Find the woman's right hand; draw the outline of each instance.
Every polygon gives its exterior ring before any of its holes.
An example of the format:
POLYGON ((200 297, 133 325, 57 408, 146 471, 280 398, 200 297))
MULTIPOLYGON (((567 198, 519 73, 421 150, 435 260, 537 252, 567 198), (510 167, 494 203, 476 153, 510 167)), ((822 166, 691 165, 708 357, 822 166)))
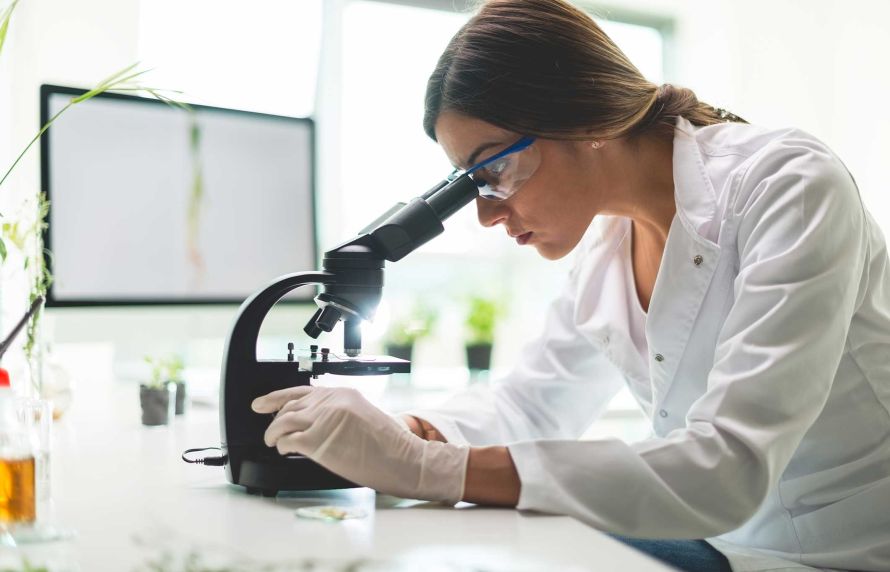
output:
MULTIPOLYGON (((471 448, 469 453, 465 478, 463 500, 473 503, 515 507, 518 503, 521 487, 517 470, 507 447, 481 447, 471 448)), ((447 442, 444 436, 433 426, 424 420, 407 414, 397 415, 412 433, 425 440, 447 442)))
POLYGON ((430 441, 434 441, 447 442, 446 438, 434 427, 426 421, 410 415, 404 414, 400 416, 405 422, 412 433, 423 439, 430 441))

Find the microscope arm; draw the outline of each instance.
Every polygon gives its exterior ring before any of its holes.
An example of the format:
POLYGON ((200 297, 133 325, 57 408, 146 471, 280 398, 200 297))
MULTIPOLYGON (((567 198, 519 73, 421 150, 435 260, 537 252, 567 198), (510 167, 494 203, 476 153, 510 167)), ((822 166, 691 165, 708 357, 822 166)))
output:
POLYGON ((257 361, 256 346, 262 324, 272 307, 283 297, 292 290, 305 285, 330 283, 335 280, 334 276, 325 272, 299 272, 280 277, 262 289, 256 292, 243 302, 238 311, 237 317, 226 341, 226 351, 227 355, 224 359, 224 363, 234 362, 239 363, 253 363, 257 361))

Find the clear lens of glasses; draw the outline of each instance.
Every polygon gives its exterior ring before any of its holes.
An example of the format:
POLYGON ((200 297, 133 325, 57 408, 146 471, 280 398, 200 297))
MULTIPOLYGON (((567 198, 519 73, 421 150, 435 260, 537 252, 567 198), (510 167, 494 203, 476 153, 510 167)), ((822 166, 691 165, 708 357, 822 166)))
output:
POLYGON ((503 157, 481 168, 471 175, 478 185, 480 196, 487 199, 499 201, 504 200, 515 194, 524 183, 533 176, 540 164, 540 155, 537 144, 533 144, 523 150, 503 157))

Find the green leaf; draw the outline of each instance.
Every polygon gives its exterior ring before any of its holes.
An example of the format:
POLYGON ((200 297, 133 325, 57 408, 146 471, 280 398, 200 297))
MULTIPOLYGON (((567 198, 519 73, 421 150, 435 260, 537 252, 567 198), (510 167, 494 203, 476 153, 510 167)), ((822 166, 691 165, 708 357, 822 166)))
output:
POLYGON ((4 241, 0 237, 0 260, 5 261, 8 253, 7 248, 4 241))
POLYGON ((12 14, 19 0, 13 0, 9 6, 8 5, 0 15, 0 53, 2 53, 2 49, 6 38, 8 29, 12 14))
MULTIPOLYGON (((109 76, 97 84, 97 86, 85 93, 77 97, 71 99, 71 103, 78 103, 89 99, 107 90, 109 86, 121 81, 124 76, 138 66, 139 62, 137 62, 109 76)), ((140 75, 146 72, 139 72, 127 77, 124 80, 140 75)))
POLYGON ((469 302, 469 310, 465 322, 468 329, 471 342, 481 342, 490 343, 493 341, 496 322, 501 312, 500 306, 497 300, 474 295, 469 302))
POLYGON ((0 178, 0 187, 3 184, 27 152, 33 145, 62 113, 64 113, 73 103, 70 102, 53 116, 38 132, 26 146, 8 169, 2 178, 0 178))
MULTIPOLYGON (((181 102, 161 94, 159 89, 155 88, 140 86, 116 88, 117 91, 143 91, 148 93, 160 101, 165 103, 170 106, 175 106, 193 115, 194 117, 194 109, 187 103, 181 102)), ((182 91, 165 89, 164 91, 167 91, 171 93, 182 94, 182 91)))

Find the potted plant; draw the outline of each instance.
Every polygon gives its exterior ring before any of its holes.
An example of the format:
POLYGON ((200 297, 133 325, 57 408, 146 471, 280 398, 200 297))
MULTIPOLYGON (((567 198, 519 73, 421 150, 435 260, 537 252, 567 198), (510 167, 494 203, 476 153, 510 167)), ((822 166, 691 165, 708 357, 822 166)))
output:
POLYGON ((166 376, 167 381, 175 385, 176 389, 175 402, 175 415, 184 415, 187 395, 187 390, 185 381, 183 377, 184 361, 180 355, 175 355, 166 360, 165 365, 167 373, 166 376))
POLYGON ((430 334, 434 327, 438 316, 434 308, 421 303, 413 303, 410 312, 404 315, 395 317, 390 323, 386 331, 385 338, 386 353, 390 356, 411 361, 415 342, 430 334))
POLYGON ((500 312, 498 305, 495 300, 479 296, 475 296, 470 299, 468 312, 465 323, 467 331, 466 350, 468 368, 472 371, 486 370, 490 369, 491 358, 496 320, 500 312))
POLYGON ((167 381, 164 375, 166 367, 165 361, 146 356, 145 360, 151 368, 150 378, 148 382, 140 385, 140 399, 142 411, 142 423, 148 426, 167 425, 175 413, 175 399, 176 385, 167 381))

